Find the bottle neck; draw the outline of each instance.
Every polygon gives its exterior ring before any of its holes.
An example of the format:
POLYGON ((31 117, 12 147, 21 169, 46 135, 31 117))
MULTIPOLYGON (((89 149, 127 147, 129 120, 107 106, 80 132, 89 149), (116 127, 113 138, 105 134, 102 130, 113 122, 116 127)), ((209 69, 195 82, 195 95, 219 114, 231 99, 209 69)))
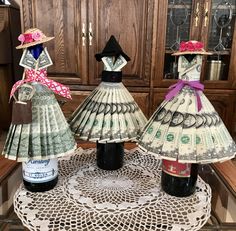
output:
POLYGON ((123 166, 124 154, 124 142, 120 143, 98 143, 97 141, 97 163, 98 167, 104 170, 116 170, 122 167, 123 166))

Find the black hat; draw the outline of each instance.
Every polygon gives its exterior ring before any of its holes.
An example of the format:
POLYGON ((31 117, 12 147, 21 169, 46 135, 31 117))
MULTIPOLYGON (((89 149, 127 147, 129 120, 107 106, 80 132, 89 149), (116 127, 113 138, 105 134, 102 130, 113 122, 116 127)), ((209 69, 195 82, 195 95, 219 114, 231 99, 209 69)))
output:
POLYGON ((95 57, 97 61, 101 61, 101 58, 105 57, 116 56, 114 57, 118 58, 120 54, 121 55, 125 58, 126 61, 130 61, 130 58, 125 54, 117 41, 113 35, 112 35, 106 44, 105 48, 103 49, 102 53, 99 53, 95 55, 95 57))

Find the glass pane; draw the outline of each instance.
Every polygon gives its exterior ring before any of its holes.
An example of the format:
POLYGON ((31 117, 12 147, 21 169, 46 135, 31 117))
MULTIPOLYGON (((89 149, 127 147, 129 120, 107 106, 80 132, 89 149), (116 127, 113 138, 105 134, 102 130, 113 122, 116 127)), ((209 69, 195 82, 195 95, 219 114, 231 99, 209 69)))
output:
POLYGON ((208 50, 212 51, 215 54, 207 58, 206 72, 205 79, 208 80, 228 80, 228 74, 230 58, 231 49, 234 30, 235 18, 236 14, 235 7, 236 5, 235 0, 212 0, 212 7, 211 11, 212 15, 210 19, 208 50))
POLYGON ((177 58, 170 55, 175 51, 178 50, 180 42, 189 40, 190 28, 190 24, 192 4, 192 0, 168 0, 168 11, 167 20, 166 43, 165 65, 164 70, 164 78, 169 79, 173 79, 177 78, 177 58))

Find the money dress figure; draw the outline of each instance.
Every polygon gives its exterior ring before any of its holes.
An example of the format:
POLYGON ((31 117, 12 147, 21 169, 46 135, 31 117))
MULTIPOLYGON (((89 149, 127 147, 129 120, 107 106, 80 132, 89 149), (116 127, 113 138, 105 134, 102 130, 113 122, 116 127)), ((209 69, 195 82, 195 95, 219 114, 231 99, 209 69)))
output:
MULTIPOLYGON (((18 38, 21 43, 16 49, 25 49, 19 64, 25 68, 23 79, 15 83, 12 89, 10 97, 14 97, 12 122, 8 134, 2 154, 7 158, 23 162, 23 166, 32 163, 42 163, 33 160, 56 160, 56 158, 73 152, 76 147, 76 144, 67 122, 53 93, 55 93, 67 98, 71 99, 70 93, 69 89, 61 84, 47 78, 47 72, 46 68, 52 64, 52 62, 46 48, 43 47, 42 43, 49 41, 54 37, 47 37, 37 28, 27 30, 24 34, 21 34, 18 38)), ((41 176, 31 172, 23 171, 23 176, 24 180, 31 180, 35 183, 40 182, 40 177, 44 181, 51 177, 55 176, 55 168, 52 172, 42 173, 41 176), (44 178, 43 174, 46 174, 44 178)), ((44 164, 49 162, 41 161, 44 164)))
POLYGON ((182 42, 180 46, 180 51, 173 54, 179 56, 178 63, 179 80, 176 84, 172 85, 165 99, 157 109, 149 120, 138 139, 140 148, 166 160, 177 160, 181 163, 209 163, 227 160, 233 158, 236 150, 234 142, 224 124, 212 105, 203 93, 203 85, 199 83, 201 71, 203 55, 208 55, 211 53, 204 51, 202 42, 192 41, 187 42, 182 42))
POLYGON ((146 119, 142 112, 131 95, 122 83, 122 74, 121 70, 127 63, 130 59, 123 51, 113 35, 111 36, 104 49, 101 53, 95 55, 97 61, 102 61, 104 64, 104 70, 102 73, 102 81, 99 86, 95 89, 75 111, 72 115, 69 121, 71 129, 80 139, 97 142, 98 153, 107 153, 108 156, 104 160, 108 165, 99 163, 100 158, 97 158, 98 162, 98 166, 104 169, 116 169, 122 166, 120 157, 121 158, 123 154, 123 141, 135 140, 137 135, 146 122, 146 119), (112 159, 112 154, 114 158, 113 161, 108 161, 112 159))
POLYGON ((138 140, 140 148, 158 157, 162 157, 162 165, 161 184, 163 191, 171 195, 181 197, 189 196, 195 192, 198 173, 198 163, 209 163, 219 161, 223 161, 234 157, 236 151, 234 142, 218 114, 212 105, 202 92, 205 87, 199 82, 200 78, 203 55, 208 55, 212 53, 204 51, 202 42, 192 41, 180 43, 180 51, 173 54, 179 56, 178 65, 179 79, 177 83, 171 86, 169 91, 164 100, 154 113, 142 131, 138 140))

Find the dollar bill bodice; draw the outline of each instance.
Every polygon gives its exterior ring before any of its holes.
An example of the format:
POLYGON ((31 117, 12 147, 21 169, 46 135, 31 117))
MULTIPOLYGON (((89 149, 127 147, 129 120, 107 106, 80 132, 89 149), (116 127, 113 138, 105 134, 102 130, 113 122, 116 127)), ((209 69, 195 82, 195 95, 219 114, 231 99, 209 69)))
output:
POLYGON ((197 55, 190 61, 188 61, 186 57, 182 55, 183 56, 179 56, 178 63, 179 80, 180 79, 190 81, 199 81, 200 79, 201 70, 202 62, 202 55, 197 55))

